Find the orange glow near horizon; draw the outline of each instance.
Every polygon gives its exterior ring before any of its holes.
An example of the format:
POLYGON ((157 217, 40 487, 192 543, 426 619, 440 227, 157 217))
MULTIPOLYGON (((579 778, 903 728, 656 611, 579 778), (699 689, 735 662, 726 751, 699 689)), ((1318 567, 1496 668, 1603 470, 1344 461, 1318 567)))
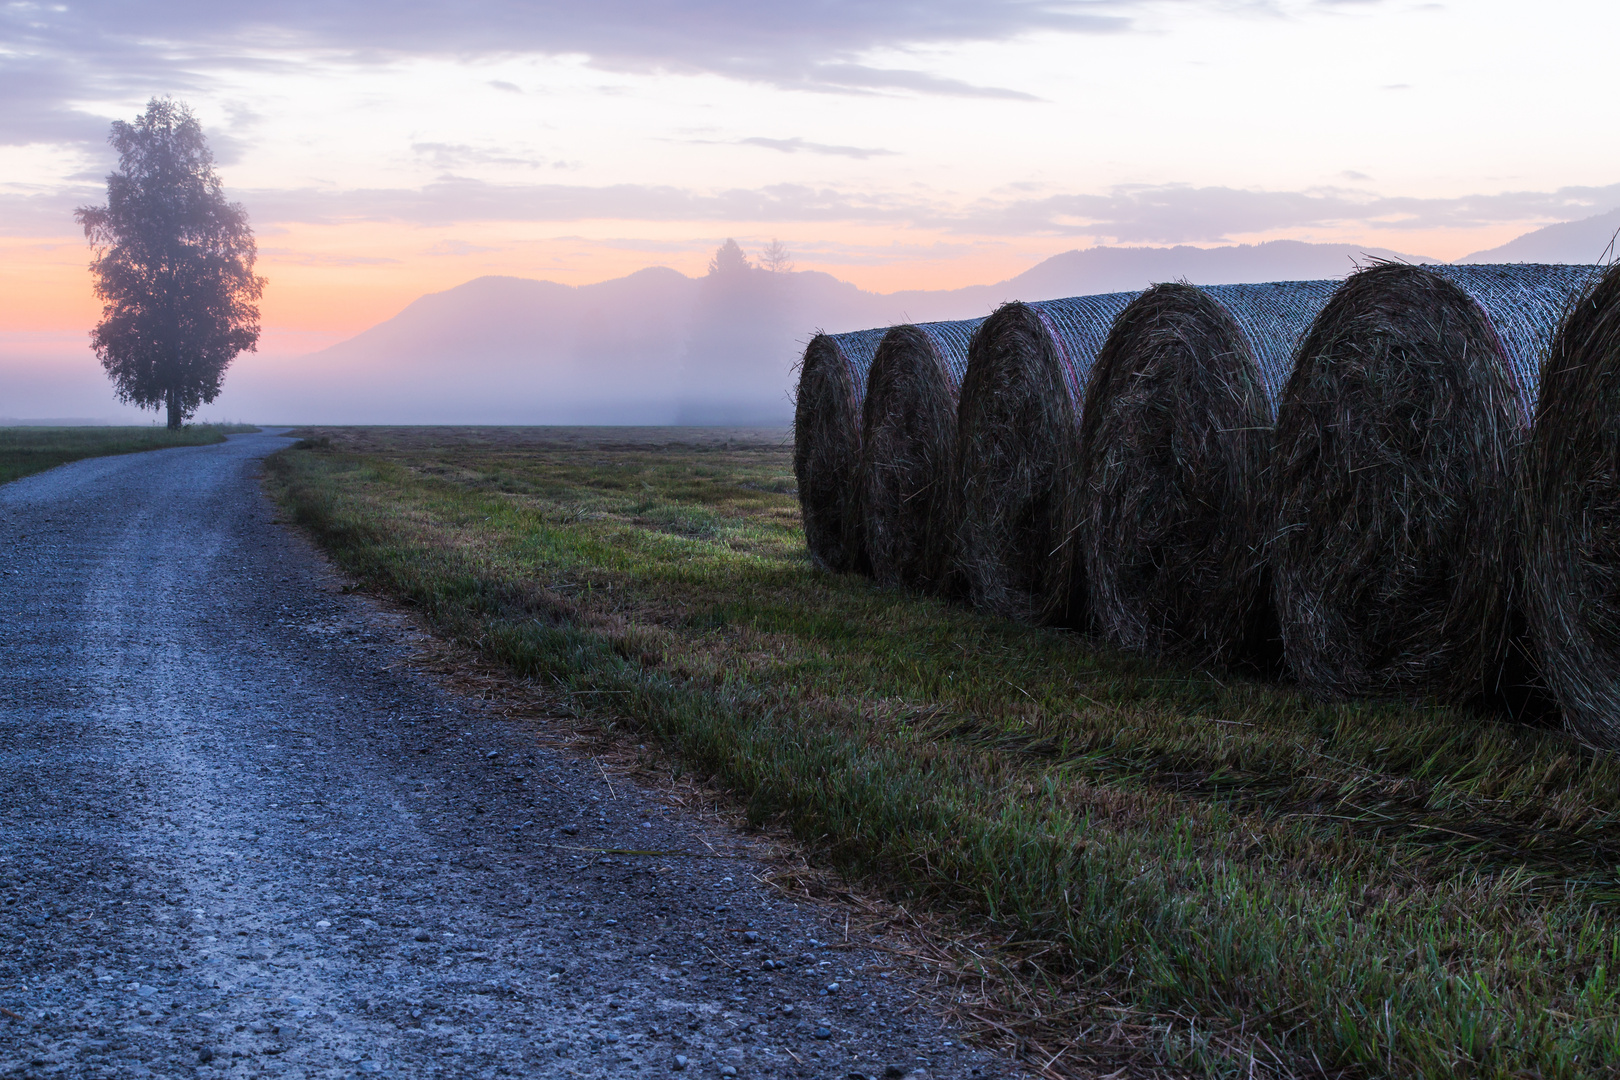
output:
MULTIPOLYGON (((269 226, 261 230, 259 272, 270 281, 260 310, 265 328, 338 340, 388 319, 421 295, 448 289, 483 275, 513 275, 579 285, 618 278, 650 266, 668 266, 694 277, 703 274, 712 251, 727 235, 736 237, 752 255, 779 236, 791 251, 796 269, 822 271, 872 292, 950 289, 1005 281, 1055 254, 1092 244, 1081 237, 1000 238, 963 236, 887 225, 843 225, 809 236, 803 227, 763 224, 606 222, 556 224, 496 222, 427 227, 381 223, 269 226)), ((0 333, 87 332, 101 312, 88 271, 90 250, 79 236, 0 240, 0 333)), ((1305 235, 1234 236, 1233 242, 1252 243, 1283 238, 1362 245, 1435 258, 1453 258, 1502 243, 1540 224, 1531 222, 1453 230, 1345 229, 1343 235, 1319 229, 1305 235)))

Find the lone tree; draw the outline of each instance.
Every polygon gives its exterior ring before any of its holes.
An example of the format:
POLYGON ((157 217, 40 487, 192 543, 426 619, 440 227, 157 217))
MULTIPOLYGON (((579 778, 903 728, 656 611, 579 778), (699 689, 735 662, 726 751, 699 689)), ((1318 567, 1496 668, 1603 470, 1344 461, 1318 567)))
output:
POLYGON ((201 126, 185 104, 155 97, 133 123, 114 121, 109 141, 119 152, 119 170, 108 177, 108 205, 80 208, 75 215, 96 252, 91 265, 97 296, 104 301, 102 320, 92 332, 92 345, 122 400, 144 408, 167 408, 167 426, 173 430, 219 393, 225 370, 239 352, 255 349, 259 333, 258 301, 267 282, 253 273, 257 247, 243 206, 226 201, 201 126))
POLYGON ((713 275, 728 275, 746 272, 754 268, 743 250, 734 239, 728 238, 716 251, 708 265, 708 274, 713 275))
POLYGON ((791 256, 785 244, 778 239, 772 239, 760 257, 760 263, 762 267, 772 273, 784 273, 791 272, 794 268, 791 256))

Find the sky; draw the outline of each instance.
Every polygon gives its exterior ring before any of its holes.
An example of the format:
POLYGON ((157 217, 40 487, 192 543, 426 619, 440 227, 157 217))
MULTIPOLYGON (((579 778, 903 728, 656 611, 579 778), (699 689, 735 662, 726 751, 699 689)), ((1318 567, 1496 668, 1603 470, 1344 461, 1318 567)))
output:
POLYGON ((69 1, 0 5, 0 350, 84 350, 97 311, 73 207, 101 201, 115 157, 105 141, 111 119, 132 119, 155 94, 187 101, 202 120, 230 196, 248 207, 269 287, 264 298, 265 350, 291 354, 326 346, 393 315, 415 297, 491 273, 584 284, 663 264, 696 276, 726 236, 753 252, 780 238, 800 269, 821 269, 871 290, 943 288, 1002 280, 1057 252, 1103 244, 1210 245, 1281 238, 1358 243, 1443 259, 1494 246, 1537 226, 1620 207, 1620 165, 1611 135, 1609 67, 1620 5, 1567 2, 1353 0, 803 0, 796 2, 605 0, 593 2, 273 0, 252 4, 69 1))

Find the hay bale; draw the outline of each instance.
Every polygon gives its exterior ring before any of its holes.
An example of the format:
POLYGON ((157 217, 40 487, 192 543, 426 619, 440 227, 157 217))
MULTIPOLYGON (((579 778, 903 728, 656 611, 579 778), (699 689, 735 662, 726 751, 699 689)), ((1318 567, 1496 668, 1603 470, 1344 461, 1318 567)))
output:
POLYGON ((952 514, 957 523, 953 582, 975 605, 998 614, 1039 622, 1076 624, 1084 615, 1084 583, 1078 569, 1080 513, 1079 509, 1078 426, 1091 366, 1115 319, 1137 294, 1119 293, 1027 304, 1007 303, 986 320, 974 336, 960 395, 952 485, 952 514))
POLYGON ((866 563, 861 535, 857 476, 862 406, 869 369, 885 330, 877 329, 834 335, 819 333, 808 343, 801 366, 795 406, 794 465, 808 550, 816 565, 835 572, 865 571, 866 563))
POLYGON ((1198 288, 1184 283, 1160 284, 1140 296, 1120 314, 1092 369, 1081 426, 1083 546, 1092 620, 1119 647, 1227 664, 1245 662, 1268 668, 1280 658, 1263 554, 1274 520, 1264 475, 1273 446, 1276 400, 1290 369, 1294 349, 1339 283, 1307 281, 1198 288))
POLYGON ((1275 601, 1289 667, 1308 690, 1323 695, 1363 695, 1462 702, 1498 695, 1510 640, 1511 596, 1517 569, 1513 485, 1536 394, 1540 362, 1561 314, 1589 280, 1593 268, 1542 265, 1425 267, 1381 263, 1351 276, 1329 302, 1300 346, 1296 367, 1280 399, 1273 473, 1278 529, 1271 551, 1275 601))
POLYGON ((1525 567, 1523 601, 1532 653, 1569 726, 1580 737, 1599 748, 1620 749, 1620 267, 1611 266, 1564 318, 1549 352, 1523 468, 1522 542, 1525 567))
POLYGON ((881 583, 929 590, 943 587, 952 551, 949 490, 951 458, 955 445, 958 401, 972 337, 984 319, 895 326, 881 340, 870 371, 862 421, 860 472, 863 534, 873 576, 881 583))

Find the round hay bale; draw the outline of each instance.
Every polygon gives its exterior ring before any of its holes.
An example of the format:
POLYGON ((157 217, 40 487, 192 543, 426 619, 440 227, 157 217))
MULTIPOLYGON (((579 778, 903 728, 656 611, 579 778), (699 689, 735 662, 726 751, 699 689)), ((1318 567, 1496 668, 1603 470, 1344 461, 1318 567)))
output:
POLYGON ((995 613, 1036 622, 1077 624, 1084 616, 1084 583, 1078 568, 1080 526, 1078 428, 1090 367, 1116 317, 1137 294, 1119 293, 1027 304, 1007 303, 987 319, 974 336, 960 395, 952 485, 952 514, 956 523, 955 584, 976 606, 995 613))
POLYGON ((1288 664, 1305 688, 1320 695, 1361 695, 1463 702, 1498 696, 1511 638, 1511 598, 1517 572, 1513 493, 1517 460, 1529 426, 1541 361, 1561 314, 1590 279, 1591 268, 1541 265, 1425 267, 1381 263, 1352 275, 1329 302, 1299 347, 1296 365, 1280 400, 1273 471, 1278 529, 1271 551, 1275 600, 1288 664))
POLYGON ((801 366, 795 404, 794 467, 808 550, 815 565, 834 572, 864 571, 866 566, 861 536, 857 476, 862 405, 871 360, 886 330, 877 329, 834 335, 819 332, 807 346, 801 366))
POLYGON ((1610 750, 1620 749, 1620 265, 1611 266, 1566 316, 1550 348, 1523 468, 1524 606, 1532 654, 1570 729, 1590 744, 1610 750))
POLYGON ((860 471, 864 538, 873 576, 881 583, 928 590, 942 588, 952 552, 949 490, 951 461, 956 435, 958 401, 972 337, 984 319, 896 326, 882 338, 871 368, 863 411, 860 471))
POLYGON ((1263 558, 1274 520, 1264 473, 1272 452, 1277 397, 1288 374, 1295 347, 1339 283, 1307 281, 1199 288, 1185 283, 1160 284, 1140 296, 1120 314, 1093 367, 1081 425, 1085 567, 1093 622, 1112 642, 1124 648, 1187 657, 1196 661, 1269 667, 1281 658, 1263 558))

